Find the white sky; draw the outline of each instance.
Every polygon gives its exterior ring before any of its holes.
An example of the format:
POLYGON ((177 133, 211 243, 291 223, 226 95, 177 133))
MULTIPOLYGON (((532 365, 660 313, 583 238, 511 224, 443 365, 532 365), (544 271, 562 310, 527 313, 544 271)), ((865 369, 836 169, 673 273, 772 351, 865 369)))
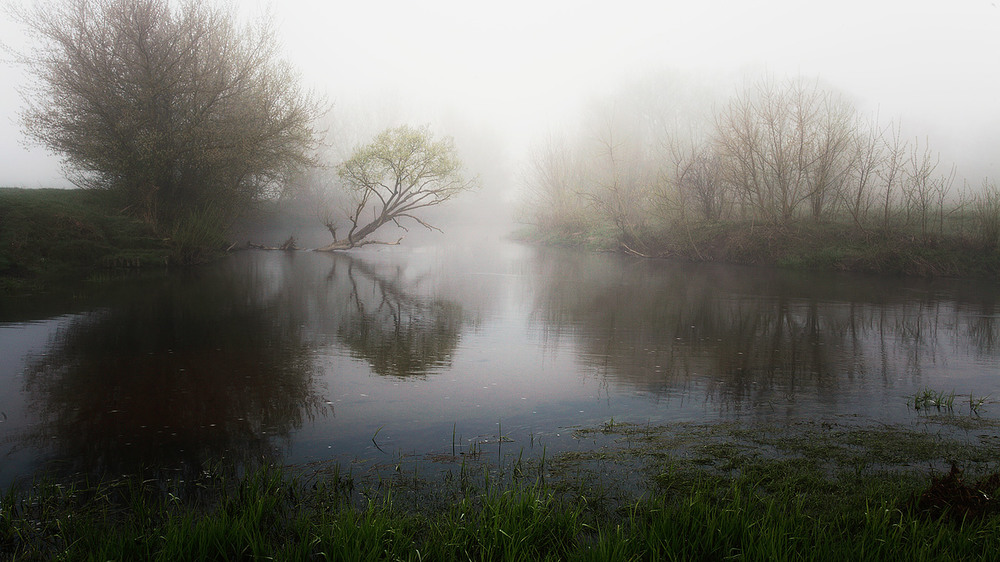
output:
MULTIPOLYGON (((944 154, 977 155, 971 165, 998 174, 1000 153, 1000 10, 992 0, 850 0, 833 2, 779 0, 543 1, 374 0, 336 1, 305 0, 245 0, 236 3, 253 13, 271 6, 288 58, 300 68, 307 84, 329 95, 340 118, 348 120, 357 107, 393 101, 418 123, 435 120, 443 110, 495 130, 518 149, 556 123, 572 119, 585 99, 617 90, 622 84, 666 66, 703 76, 736 76, 746 71, 817 77, 853 95, 867 108, 880 107, 883 118, 900 115, 944 154)), ((7 63, 0 70, 0 185, 63 185, 54 158, 38 147, 26 151, 16 122, 20 101, 15 92, 23 77, 7 63)), ((13 23, 4 19, 0 24, 3 41, 15 45, 20 41, 13 23)))

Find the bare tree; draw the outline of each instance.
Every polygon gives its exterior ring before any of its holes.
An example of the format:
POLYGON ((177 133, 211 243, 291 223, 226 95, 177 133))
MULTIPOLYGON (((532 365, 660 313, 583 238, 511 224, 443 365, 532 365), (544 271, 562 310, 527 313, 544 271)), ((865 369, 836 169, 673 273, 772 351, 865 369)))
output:
POLYGON ((528 160, 528 166, 524 172, 522 182, 528 190, 528 199, 525 213, 533 224, 546 228, 553 228, 566 234, 578 227, 584 215, 584 202, 579 193, 579 179, 581 172, 577 155, 569 149, 561 139, 551 137, 542 145, 535 147, 528 160))
POLYGON ((645 228, 652 203, 657 173, 656 164, 647 159, 642 134, 635 129, 637 122, 621 119, 617 114, 616 108, 612 107, 600 115, 600 127, 584 151, 584 158, 587 163, 584 181, 588 184, 583 190, 583 194, 603 218, 613 224, 619 236, 619 241, 628 248, 638 243, 645 228))
POLYGON ((774 220, 789 221, 807 201, 813 215, 819 216, 846 178, 853 108, 831 92, 826 91, 817 84, 794 79, 782 85, 766 78, 752 85, 739 95, 717 116, 715 142, 724 167, 724 179, 758 215, 774 220))
POLYGON ((764 134, 757 122, 753 102, 745 91, 741 97, 735 97, 716 117, 715 143, 717 152, 723 161, 723 178, 733 192, 740 198, 743 205, 761 214, 771 207, 769 187, 764 177, 763 163, 764 159, 764 134))
POLYGON ((874 201, 874 185, 878 168, 882 161, 885 149, 877 118, 871 123, 860 120, 855 126, 852 140, 849 172, 840 194, 843 200, 843 204, 856 226, 864 230, 874 201))
POLYGON ((938 217, 938 233, 943 235, 945 219, 946 215, 961 210, 961 204, 954 208, 950 212, 946 213, 946 203, 952 191, 957 174, 957 165, 952 164, 947 174, 939 176, 933 180, 931 190, 934 196, 938 217))
POLYGON ((281 189, 286 176, 311 163, 315 140, 312 122, 323 111, 322 104, 300 89, 297 75, 280 59, 272 26, 267 20, 239 26, 233 9, 190 0, 69 0, 40 2, 15 14, 37 40, 35 48, 20 55, 20 60, 37 79, 35 88, 23 92, 25 103, 22 119, 27 134, 64 157, 73 180, 79 185, 119 193, 130 211, 157 226, 209 208, 229 216, 281 189))
POLYGON ((1000 243, 1000 189, 995 181, 984 178, 979 192, 974 195, 972 202, 971 209, 979 240, 983 244, 988 248, 993 249, 1000 243))
POLYGON ((920 223, 921 234, 927 235, 928 222, 934 195, 935 185, 932 177, 940 161, 940 156, 931 152, 927 142, 924 143, 924 150, 920 150, 919 141, 914 143, 908 162, 906 180, 903 185, 904 195, 906 206, 907 221, 916 220, 920 223))
POLYGON ((894 198, 903 181, 906 154, 908 150, 908 143, 901 139, 900 127, 898 123, 890 123, 880 136, 885 150, 883 160, 876 173, 881 183, 880 201, 882 208, 882 227, 888 230, 893 210, 894 198))
POLYGON ((333 237, 332 243, 317 250, 322 251, 346 250, 369 244, 384 244, 384 242, 366 239, 384 225, 390 223, 406 230, 401 221, 408 219, 430 229, 436 229, 416 215, 419 210, 440 204, 475 186, 477 178, 467 179, 462 175, 462 166, 450 137, 435 141, 427 126, 415 128, 406 125, 382 131, 370 144, 356 148, 350 158, 337 167, 338 175, 351 195, 351 205, 346 211, 347 229, 346 237, 338 238, 338 224, 333 220, 328 220, 325 225, 333 237))
POLYGON ((814 218, 819 218, 831 203, 836 203, 839 195, 846 183, 851 169, 853 150, 855 112, 853 107, 840 97, 831 92, 819 90, 815 95, 816 99, 810 100, 810 92, 799 90, 804 102, 816 104, 813 123, 803 123, 804 127, 817 129, 812 136, 813 142, 808 148, 810 153, 801 164, 807 167, 808 172, 810 210, 814 218))
POLYGON ((720 157, 706 146, 694 147, 689 154, 685 156, 677 155, 677 185, 683 197, 692 199, 703 219, 709 221, 718 221, 726 215, 731 203, 726 183, 722 181, 722 166, 720 157))

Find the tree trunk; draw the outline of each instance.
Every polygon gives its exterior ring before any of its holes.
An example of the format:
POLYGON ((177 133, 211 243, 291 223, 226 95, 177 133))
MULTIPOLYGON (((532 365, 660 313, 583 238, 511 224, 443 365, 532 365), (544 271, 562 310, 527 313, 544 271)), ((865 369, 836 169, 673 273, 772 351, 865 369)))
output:
POLYGON ((367 245, 377 244, 380 245, 399 245, 403 239, 401 236, 396 242, 387 242, 375 240, 360 240, 352 241, 347 239, 336 241, 326 246, 314 249, 314 251, 325 252, 330 252, 343 251, 361 247, 367 245))
MULTIPOLYGON (((398 245, 402 239, 402 236, 395 243, 376 241, 370 241, 364 240, 382 226, 393 220, 393 218, 383 210, 381 214, 376 219, 361 227, 350 231, 345 239, 338 240, 336 233, 336 229, 330 222, 326 225, 334 239, 332 243, 314 250, 327 252, 347 250, 371 244, 398 245)), ((361 208, 356 213, 360 214, 361 208)))

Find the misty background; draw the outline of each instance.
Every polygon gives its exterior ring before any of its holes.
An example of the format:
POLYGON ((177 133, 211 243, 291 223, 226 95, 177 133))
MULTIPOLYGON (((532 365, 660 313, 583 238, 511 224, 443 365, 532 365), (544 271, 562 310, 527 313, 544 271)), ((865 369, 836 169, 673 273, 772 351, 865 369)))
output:
MULTIPOLYGON (((996 153, 1000 143, 1000 64, 1000 9, 990 0, 801 2, 786 1, 622 2, 508 2, 498 6, 454 1, 412 3, 403 1, 337 2, 290 0, 278 3, 257 0, 234 2, 248 19, 268 14, 273 18, 287 59, 300 71, 305 86, 328 98, 333 106, 323 126, 328 132, 324 152, 331 166, 383 128, 404 123, 430 124, 434 133, 453 136, 470 175, 479 175, 481 188, 427 214, 428 221, 447 230, 512 224, 523 186, 524 162, 547 139, 575 128, 593 107, 634 104, 639 96, 668 107, 671 114, 710 114, 751 81, 765 75, 811 79, 844 94, 863 113, 900 121, 904 137, 924 139, 941 156, 942 167, 957 165, 959 183, 979 184, 983 177, 997 177, 996 153)), ((58 156, 26 141, 19 127, 20 90, 30 86, 24 71, 13 63, 12 53, 25 45, 24 31, 5 14, 0 24, 5 52, 0 75, 0 185, 20 187, 72 187, 62 174, 58 156)))

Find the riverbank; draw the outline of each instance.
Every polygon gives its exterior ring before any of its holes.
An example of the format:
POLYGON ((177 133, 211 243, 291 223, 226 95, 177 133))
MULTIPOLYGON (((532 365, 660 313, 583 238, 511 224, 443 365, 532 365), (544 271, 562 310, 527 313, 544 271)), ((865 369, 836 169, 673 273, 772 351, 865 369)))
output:
POLYGON ((196 228, 172 233, 169 238, 157 233, 148 225, 118 210, 105 193, 86 190, 0 188, 0 293, 22 294, 47 290, 54 286, 83 282, 104 276, 137 271, 161 270, 171 264, 198 261, 218 242, 199 235, 196 228))
POLYGON ((452 559, 535 560, 735 559, 746 560, 847 559, 912 560, 981 560, 1000 547, 1000 527, 997 422, 930 407, 910 426, 863 427, 851 423, 643 425, 610 421, 599 427, 577 429, 578 438, 609 437, 608 444, 590 452, 525 458, 520 454, 492 457, 476 446, 452 455, 426 454, 418 460, 399 457, 391 468, 378 474, 354 467, 312 465, 261 469, 239 476, 209 469, 195 480, 127 478, 96 484, 37 484, 25 492, 9 491, 0 503, 0 551, 3 559, 253 559, 448 560, 452 559))
POLYGON ((957 233, 918 233, 900 229, 878 229, 864 230, 845 223, 801 221, 779 224, 735 222, 698 223, 645 234, 630 243, 623 243, 618 231, 607 228, 549 229, 532 227, 519 232, 516 237, 523 241, 608 251, 619 251, 657 258, 672 258, 695 262, 715 262, 820 271, 842 271, 895 276, 990 278, 1000 275, 1000 247, 983 243, 974 237, 957 233))

